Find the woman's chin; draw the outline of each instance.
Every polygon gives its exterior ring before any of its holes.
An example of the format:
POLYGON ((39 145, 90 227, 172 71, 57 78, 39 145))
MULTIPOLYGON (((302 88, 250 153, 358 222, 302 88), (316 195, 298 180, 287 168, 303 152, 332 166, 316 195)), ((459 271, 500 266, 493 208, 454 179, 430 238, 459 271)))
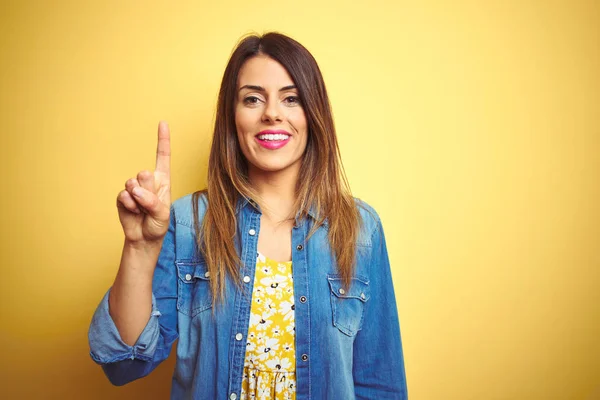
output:
POLYGON ((282 162, 263 162, 261 163, 252 164, 252 169, 257 173, 265 173, 270 174, 284 172, 289 171, 294 168, 296 163, 282 162))

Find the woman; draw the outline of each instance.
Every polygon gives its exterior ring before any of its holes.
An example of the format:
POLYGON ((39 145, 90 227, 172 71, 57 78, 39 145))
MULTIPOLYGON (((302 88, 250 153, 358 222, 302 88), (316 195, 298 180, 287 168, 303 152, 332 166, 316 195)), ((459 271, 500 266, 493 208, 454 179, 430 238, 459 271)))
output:
POLYGON ((352 197, 343 174, 329 101, 320 70, 312 55, 295 40, 277 33, 248 37, 240 42, 228 62, 221 85, 209 164, 208 189, 182 197, 171 204, 169 131, 166 123, 159 123, 156 171, 143 171, 126 183, 126 189, 119 193, 117 205, 125 239, 120 267, 113 285, 94 314, 89 334, 92 359, 100 363, 112 384, 121 385, 148 374, 169 355, 173 342, 178 339, 176 365, 172 385, 171 398, 216 399, 274 398, 289 399, 405 399, 407 395, 402 348, 395 298, 384 235, 379 217, 370 206, 352 197))

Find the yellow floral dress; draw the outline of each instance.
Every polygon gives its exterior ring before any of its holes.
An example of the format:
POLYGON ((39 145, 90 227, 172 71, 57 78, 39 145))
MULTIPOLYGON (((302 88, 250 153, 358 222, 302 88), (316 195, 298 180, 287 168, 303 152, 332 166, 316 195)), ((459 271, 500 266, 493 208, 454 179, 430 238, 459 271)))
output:
POLYGON ((241 399, 255 399, 259 400, 268 399, 287 400, 296 398, 295 349, 294 345, 295 341, 294 300, 293 293, 292 262, 277 262, 257 253, 256 269, 252 299, 251 310, 242 386, 241 399))

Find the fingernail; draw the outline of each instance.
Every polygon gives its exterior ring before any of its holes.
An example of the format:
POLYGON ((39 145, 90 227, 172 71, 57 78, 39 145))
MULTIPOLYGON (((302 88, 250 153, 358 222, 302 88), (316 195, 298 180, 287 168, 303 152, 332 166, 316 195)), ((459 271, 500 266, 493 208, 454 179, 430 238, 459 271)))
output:
POLYGON ((139 187, 134 187, 132 191, 134 196, 141 198, 143 198, 143 192, 141 188, 139 187))

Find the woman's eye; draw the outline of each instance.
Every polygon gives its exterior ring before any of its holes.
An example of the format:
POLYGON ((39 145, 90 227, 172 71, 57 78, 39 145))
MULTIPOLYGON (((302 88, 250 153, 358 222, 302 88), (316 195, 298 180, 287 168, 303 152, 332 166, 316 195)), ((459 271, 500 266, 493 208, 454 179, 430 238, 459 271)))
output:
POLYGON ((287 103, 292 104, 299 104, 300 102, 300 100, 298 96, 288 96, 285 100, 287 103))
POLYGON ((249 96, 244 99, 244 104, 255 104, 260 100, 255 96, 249 96))

